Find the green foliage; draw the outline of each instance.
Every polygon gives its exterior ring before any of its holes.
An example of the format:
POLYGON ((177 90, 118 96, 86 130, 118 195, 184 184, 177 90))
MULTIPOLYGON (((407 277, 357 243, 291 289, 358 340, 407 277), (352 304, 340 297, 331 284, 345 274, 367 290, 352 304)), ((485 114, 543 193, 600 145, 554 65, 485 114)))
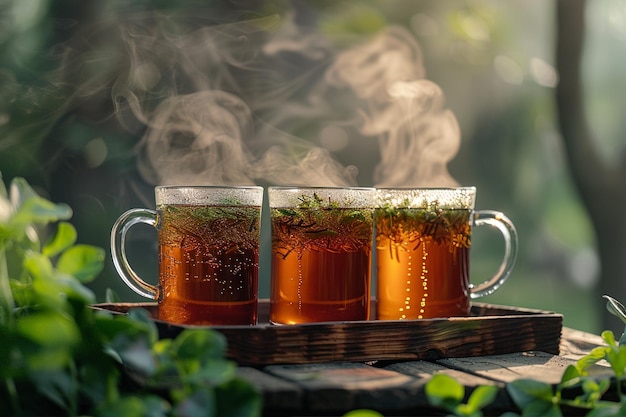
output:
MULTIPOLYGON (((607 295, 602 296, 607 300, 606 306, 608 311, 612 314, 619 318, 622 322, 626 324, 626 308, 618 301, 607 295)), ((626 327, 619 341, 619 345, 626 345, 626 327)))
MULTIPOLYGON (((601 334, 606 346, 597 347, 581 358, 573 365, 568 366, 562 375, 561 382, 555 386, 544 382, 532 379, 520 379, 507 384, 506 389, 513 402, 521 412, 521 416, 532 416, 563 417, 563 407, 581 410, 588 417, 626 416, 626 397, 622 391, 623 378, 626 371, 626 346, 624 334, 617 342, 612 331, 606 331, 601 334), (589 376, 589 367, 604 359, 610 366, 615 376, 616 401, 606 400, 605 395, 611 387, 611 379, 589 376)), ((461 403, 464 397, 464 387, 453 378, 444 374, 436 374, 430 379, 425 388, 427 397, 431 405, 442 409, 456 416, 481 416, 481 409, 490 404, 495 398, 496 388, 492 386, 479 386, 473 391, 466 404, 461 403)), ((607 307, 610 312, 619 317, 626 323, 626 310, 621 303, 605 295, 608 301, 607 307)), ((508 412, 509 417, 516 414, 508 412)))
POLYGON ((365 409, 355 409, 357 410, 352 410, 349 412, 343 415, 343 417, 383 417, 383 415, 373 410, 365 409))
POLYGON ((261 414, 261 397, 249 384, 236 376, 236 364, 225 359, 226 341, 221 333, 205 330, 185 330, 175 339, 159 339, 156 326, 145 310, 134 310, 124 317, 89 308, 96 298, 84 285, 94 279, 102 270, 105 254, 102 249, 77 243, 77 232, 68 220, 73 212, 67 205, 52 203, 38 196, 23 179, 14 179, 9 192, 0 180, 0 341, 0 357, 3 363, 0 369, 0 415, 128 416, 252 416, 261 414), (51 233, 51 238, 43 245, 38 237, 51 233))
POLYGON ((468 399, 467 403, 463 403, 465 395, 465 388, 457 380, 450 376, 445 374, 434 374, 425 387, 425 391, 431 405, 445 410, 455 416, 464 417, 482 417, 482 409, 493 402, 498 390, 497 386, 480 386, 473 390, 468 399))

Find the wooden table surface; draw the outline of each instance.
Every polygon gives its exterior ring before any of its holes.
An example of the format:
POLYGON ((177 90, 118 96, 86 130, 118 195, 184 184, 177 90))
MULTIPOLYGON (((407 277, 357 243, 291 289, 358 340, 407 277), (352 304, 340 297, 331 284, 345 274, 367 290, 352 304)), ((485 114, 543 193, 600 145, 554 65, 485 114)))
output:
MULTIPOLYGON (((508 410, 517 411, 505 391, 505 384, 524 377, 558 385, 566 368, 604 342, 599 336, 563 327, 561 314, 511 307, 474 303, 471 317, 407 321, 379 321, 320 323, 290 326, 275 326, 268 323, 269 303, 264 299, 259 305, 259 323, 255 326, 213 326, 228 339, 228 356, 239 364, 239 374, 258 388, 264 398, 264 416, 340 416, 354 409, 373 409, 387 416, 408 416, 433 415, 441 411, 430 409, 423 387, 434 373, 444 373, 454 377, 465 386, 466 399, 473 389, 482 385, 494 385, 500 388, 495 401, 484 411, 488 415, 499 415, 508 410)), ((93 306, 122 314, 137 306, 146 309, 156 318, 156 303, 116 303, 93 306)), ((157 321, 160 337, 174 337, 186 327, 157 321)), ((601 377, 614 375, 607 364, 598 363, 589 370, 591 374, 601 377)), ((373 300, 372 311, 377 307, 373 300)))
MULTIPOLYGON (((444 373, 454 377, 466 387, 466 396, 478 385, 495 385, 501 388, 495 401, 485 410, 486 414, 498 415, 503 412, 514 408, 504 389, 506 383, 522 378, 531 378, 554 384, 559 382, 566 367, 590 351, 593 347, 605 344, 599 336, 563 327, 558 355, 537 351, 518 352, 499 355, 439 359, 429 360, 363 363, 341 362, 295 365, 275 365, 239 368, 240 375, 254 384, 262 393, 264 400, 264 416, 296 416, 317 415, 340 416, 351 410, 363 408, 376 410, 386 416, 432 415, 434 411, 429 407, 424 392, 424 385, 434 373, 444 373)), ((612 375, 608 367, 598 363, 592 370, 593 374, 612 375)))

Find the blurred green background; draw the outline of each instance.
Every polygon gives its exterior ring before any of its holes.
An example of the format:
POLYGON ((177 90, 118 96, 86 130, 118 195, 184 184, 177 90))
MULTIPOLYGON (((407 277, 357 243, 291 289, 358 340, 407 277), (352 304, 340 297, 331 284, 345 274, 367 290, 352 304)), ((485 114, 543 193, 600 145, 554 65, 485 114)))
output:
MULTIPOLYGON (((461 132, 461 146, 448 168, 459 184, 478 187, 477 209, 503 210, 515 223, 519 231, 520 249, 517 265, 508 282, 498 291, 480 301, 561 312, 566 326, 598 333, 602 330, 602 308, 595 290, 600 272, 595 236, 587 214, 572 183, 556 122, 554 92, 560 76, 555 69, 555 2, 542 0, 354 1, 191 1, 172 4, 166 1, 0 0, 0 170, 6 183, 14 176, 25 177, 36 189, 54 201, 71 204, 80 241, 108 248, 110 229, 117 216, 131 207, 154 207, 153 182, 138 169, 142 140, 148 123, 133 113, 134 97, 146 108, 154 109, 165 96, 204 90, 217 78, 252 105, 252 112, 268 113, 260 98, 290 88, 290 98, 299 97, 305 102, 320 74, 314 70, 328 63, 327 48, 334 51, 351 46, 392 24, 406 29, 420 45, 427 78, 442 87, 448 108, 457 116, 461 132), (266 67, 249 67, 263 52, 262 37, 283 31, 288 39, 308 39, 304 50, 295 45, 289 59, 261 61, 266 67), (244 44, 220 46, 192 42, 195 33, 216 26, 215 37, 244 33, 236 39, 244 44), (201 61, 238 60, 227 72, 210 72, 195 79, 190 72, 178 73, 181 68, 202 70, 201 61), (187 67, 176 61, 177 48, 194 47, 194 65, 187 67), (136 76, 127 62, 135 57, 153 63, 136 76), (187 43, 158 44, 159 39, 173 39, 174 35, 187 43), (139 93, 135 96, 120 93, 121 83, 139 93), (230 25, 253 20, 254 30, 230 25), (231 55, 227 47, 242 48, 231 55), (172 37, 157 37, 159 30, 172 37)), ((584 63, 585 102, 601 154, 611 164, 623 154, 626 117, 622 117, 626 61, 626 10, 619 0, 596 0, 587 4, 584 63)), ((379 157, 376 141, 366 142, 349 134, 339 142, 318 140, 325 113, 305 108, 300 114, 292 107, 280 131, 329 150, 340 163, 359 168, 358 185, 373 185, 373 171, 379 157)), ((129 258, 140 274, 153 282, 156 278, 156 232, 147 226, 133 228, 129 258)), ((480 229, 474 235, 471 272, 476 281, 492 274, 499 264, 501 243, 497 235, 480 229)), ((125 302, 139 299, 118 280, 109 257, 105 272, 92 286, 102 302, 107 287, 113 289, 125 302)), ((268 297, 268 231, 265 227, 259 295, 268 297)), ((351 103, 332 102, 343 112, 351 103)), ((625 294, 610 294, 619 300, 625 294)))

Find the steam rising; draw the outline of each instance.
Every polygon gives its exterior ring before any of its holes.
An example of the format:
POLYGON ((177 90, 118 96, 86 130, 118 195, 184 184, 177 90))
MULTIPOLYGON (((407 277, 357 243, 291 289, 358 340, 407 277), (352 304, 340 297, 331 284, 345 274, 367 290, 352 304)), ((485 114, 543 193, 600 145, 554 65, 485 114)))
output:
POLYGON ((141 174, 152 182, 160 184, 182 184, 197 185, 205 183, 218 184, 250 184, 250 169, 251 165, 250 156, 245 150, 243 139, 251 135, 251 117, 250 110, 241 99, 229 93, 209 90, 201 92, 167 98, 156 108, 140 145, 139 169, 141 174))
MULTIPOLYGON (((447 171, 447 164, 456 154, 460 145, 460 131, 454 115, 445 108, 442 90, 426 78, 421 50, 415 38, 403 27, 391 27, 344 50, 337 50, 320 34, 297 25, 293 13, 281 20, 276 16, 225 25, 196 24, 193 28, 183 30, 170 19, 155 15, 136 20, 129 18, 116 23, 124 56, 119 58, 120 66, 109 71, 116 74, 111 92, 118 119, 128 129, 142 136, 137 148, 139 173, 153 184, 252 184, 263 181, 276 185, 344 186, 357 185, 358 163, 340 163, 340 155, 322 147, 322 132, 333 132, 333 126, 342 126, 353 146, 375 142, 380 152, 373 179, 360 180, 380 186, 452 186, 457 184, 447 171)), ((349 161, 349 152, 342 159, 349 161)))
POLYGON ((453 114, 444 108, 444 96, 440 88, 432 82, 424 79, 425 73, 422 63, 422 55, 418 44, 406 30, 393 27, 375 37, 375 38, 339 55, 328 73, 329 82, 338 85, 348 85, 364 102, 364 122, 361 129, 364 134, 379 138, 381 160, 375 170, 374 185, 387 187, 400 186, 454 186, 458 184, 447 172, 447 164, 456 154, 460 145, 460 133, 457 121, 453 114))

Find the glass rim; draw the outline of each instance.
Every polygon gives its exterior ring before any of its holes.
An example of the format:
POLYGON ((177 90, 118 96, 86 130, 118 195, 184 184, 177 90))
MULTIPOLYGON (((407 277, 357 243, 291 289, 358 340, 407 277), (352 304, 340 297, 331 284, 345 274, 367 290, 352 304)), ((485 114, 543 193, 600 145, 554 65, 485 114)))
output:
POLYGON ((336 204, 338 208, 350 208, 373 209, 375 206, 375 188, 371 187, 329 187, 307 186, 273 186, 268 188, 268 200, 270 208, 277 208, 296 207, 302 203, 301 197, 314 197, 316 196, 326 202, 336 204))
POLYGON ((412 190, 429 192, 427 191, 476 191, 476 187, 474 186, 445 187, 410 187, 374 187, 378 191, 410 191, 412 190))
POLYGON ((376 193, 376 202, 377 208, 390 207, 401 209, 431 209, 435 208, 442 209, 474 209, 476 196, 476 187, 470 186, 468 187, 430 187, 382 188, 377 188, 376 193))
POLYGON ((267 190, 291 191, 308 190, 336 190, 340 191, 341 190, 368 191, 372 191, 376 189, 375 187, 348 186, 269 186, 267 190))
POLYGON ((227 185, 160 185, 153 188, 160 190, 167 190, 196 189, 201 190, 205 189, 222 190, 235 190, 239 189, 244 190, 262 190, 263 187, 255 185, 236 185, 231 186, 227 185))
POLYGON ((242 206, 250 206, 259 207, 262 205, 264 193, 263 187, 257 186, 180 186, 169 185, 165 186, 157 186, 154 191, 155 197, 155 202, 157 206, 166 205, 173 205, 180 204, 198 206, 221 206, 225 205, 242 206))

